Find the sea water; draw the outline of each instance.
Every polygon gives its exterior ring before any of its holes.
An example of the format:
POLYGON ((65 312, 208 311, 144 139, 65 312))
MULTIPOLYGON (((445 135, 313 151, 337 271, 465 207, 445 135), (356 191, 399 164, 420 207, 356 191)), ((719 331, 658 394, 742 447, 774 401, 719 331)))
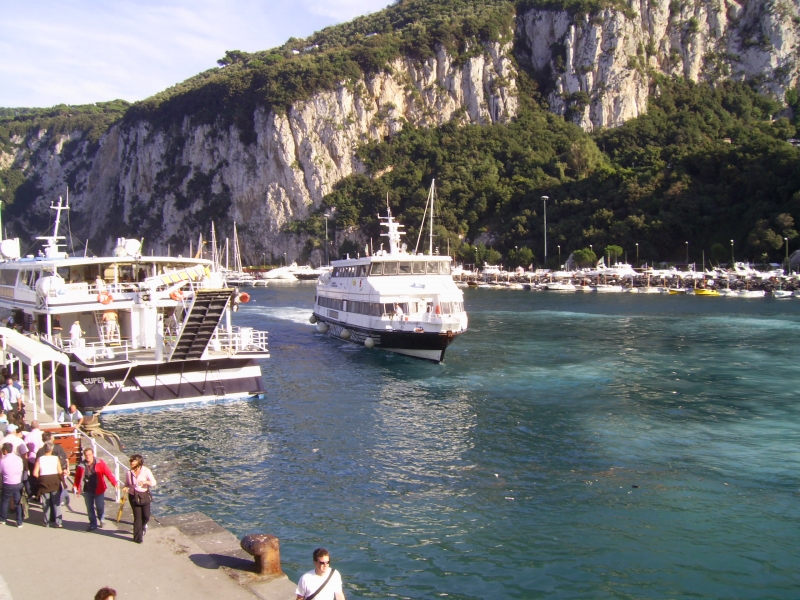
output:
POLYGON ((317 334, 309 322, 314 286, 302 283, 249 290, 252 299, 235 317, 236 323, 269 330, 272 357, 262 364, 267 395, 264 399, 108 416, 105 426, 120 434, 127 451, 144 453, 159 482, 154 507, 157 515, 202 510, 238 536, 261 531, 279 536, 284 570, 293 580, 310 567, 312 549, 325 546, 343 577, 348 598, 795 598, 800 597, 800 422, 798 344, 800 300, 744 299, 683 296, 570 294, 496 290, 464 290, 471 330, 451 344, 444 364, 435 364, 352 345, 317 334))

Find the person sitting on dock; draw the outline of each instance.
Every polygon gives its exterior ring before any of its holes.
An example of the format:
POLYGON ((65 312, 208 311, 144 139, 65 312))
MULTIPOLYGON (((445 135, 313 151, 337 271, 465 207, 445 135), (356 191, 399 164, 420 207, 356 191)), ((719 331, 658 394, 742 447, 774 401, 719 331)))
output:
POLYGON ((62 410, 59 415, 58 419, 59 423, 68 423, 76 427, 80 427, 84 421, 84 417, 75 404, 71 404, 67 410, 62 410))
POLYGON ((104 495, 107 488, 105 481, 106 477, 115 488, 119 483, 105 462, 94 457, 94 452, 92 448, 87 448, 83 451, 85 459, 76 466, 74 481, 74 490, 76 494, 82 493, 85 502, 89 523, 88 531, 95 531, 98 527, 103 528, 105 501, 104 495))

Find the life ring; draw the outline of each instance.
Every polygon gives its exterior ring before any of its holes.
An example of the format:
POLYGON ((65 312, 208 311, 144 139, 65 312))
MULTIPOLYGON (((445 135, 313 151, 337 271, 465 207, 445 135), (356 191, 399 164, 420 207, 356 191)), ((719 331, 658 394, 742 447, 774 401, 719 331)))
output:
POLYGON ((246 292, 243 292, 238 295, 237 300, 239 302, 244 303, 248 303, 250 299, 250 295, 246 292))
POLYGON ((438 303, 435 307, 435 314, 440 315, 441 313, 441 309, 439 304, 438 303))
POLYGON ((170 298, 175 301, 182 301, 184 297, 183 293, 179 290, 174 291, 170 293, 170 298))
POLYGON ((111 294, 104 291, 99 293, 97 297, 97 301, 102 304, 107 305, 113 302, 113 298, 111 294))

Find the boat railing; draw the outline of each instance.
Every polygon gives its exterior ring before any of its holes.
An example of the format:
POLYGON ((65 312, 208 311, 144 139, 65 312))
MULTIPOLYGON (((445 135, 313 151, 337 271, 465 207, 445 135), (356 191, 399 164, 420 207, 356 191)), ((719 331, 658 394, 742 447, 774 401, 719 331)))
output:
POLYGON ((209 349, 213 351, 223 351, 233 355, 242 352, 266 352, 268 349, 268 332, 264 331, 256 330, 250 327, 242 327, 236 326, 229 331, 222 327, 218 328, 209 345, 209 349))
POLYGON ((130 340, 124 338, 114 345, 110 345, 102 340, 95 342, 88 342, 85 338, 73 339, 62 340, 63 349, 74 354, 85 362, 91 364, 96 364, 108 360, 122 360, 124 354, 124 360, 129 361, 129 353, 132 348, 130 340))
POLYGON ((114 488, 115 501, 119 503, 121 496, 121 489, 125 480, 127 480, 127 473, 130 469, 122 463, 116 455, 97 442, 96 438, 89 436, 77 427, 75 427, 75 435, 81 442, 81 447, 85 449, 90 445, 94 453, 95 457, 100 458, 106 457, 105 463, 109 460, 113 461, 115 480, 121 484, 114 488), (124 480, 119 476, 122 472, 126 473, 124 480))

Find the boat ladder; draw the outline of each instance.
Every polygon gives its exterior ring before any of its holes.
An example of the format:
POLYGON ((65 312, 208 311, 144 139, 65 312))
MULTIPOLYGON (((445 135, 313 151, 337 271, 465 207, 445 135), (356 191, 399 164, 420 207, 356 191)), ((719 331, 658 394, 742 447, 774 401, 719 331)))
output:
POLYGON ((221 399, 225 397, 225 389, 220 377, 220 373, 219 369, 208 370, 208 380, 210 381, 213 392, 217 399, 221 399))

